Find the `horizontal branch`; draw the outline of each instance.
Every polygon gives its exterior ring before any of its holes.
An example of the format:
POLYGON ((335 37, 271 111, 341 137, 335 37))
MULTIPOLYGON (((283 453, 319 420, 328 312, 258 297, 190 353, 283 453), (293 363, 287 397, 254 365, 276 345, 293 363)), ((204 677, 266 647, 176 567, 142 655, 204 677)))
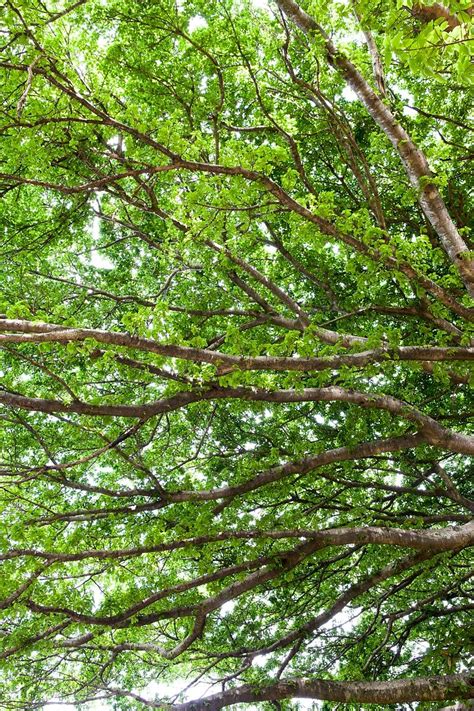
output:
MULTIPOLYGON (((366 537, 363 530, 359 528, 355 538, 350 529, 337 529, 319 532, 293 549, 276 554, 273 558, 261 558, 224 569, 158 592, 148 598, 137 603, 120 613, 104 617, 79 613, 73 610, 59 606, 45 606, 28 599, 26 604, 32 611, 42 614, 63 614, 73 621, 102 626, 119 627, 132 625, 145 626, 162 619, 170 619, 196 615, 206 615, 219 608, 226 602, 233 600, 263 584, 268 582, 295 568, 309 556, 329 545, 342 545, 350 543, 377 542, 399 541, 393 545, 403 545, 411 540, 411 545, 406 546, 422 551, 417 556, 396 561, 374 575, 350 588, 336 604, 338 608, 345 605, 347 595, 351 599, 400 570, 415 563, 442 551, 459 549, 474 542, 474 523, 456 529, 451 529, 447 535, 436 531, 429 532, 427 537, 417 536, 418 532, 398 530, 394 536, 384 535, 384 530, 375 527, 371 529, 366 537), (177 593, 191 589, 213 580, 219 580, 229 575, 254 568, 260 566, 260 568, 243 579, 233 582, 216 594, 195 605, 178 606, 167 610, 137 616, 138 613, 159 601, 177 593)), ((316 626, 322 624, 329 612, 316 617, 316 626)), ((307 628, 313 630, 315 622, 311 622, 307 628)))
POLYGON ((34 411, 51 413, 55 412, 72 413, 95 416, 113 416, 146 419, 159 414, 169 413, 197 402, 226 399, 238 399, 251 402, 288 403, 319 402, 344 402, 362 407, 384 410, 416 424, 424 435, 427 444, 445 447, 451 451, 467 454, 474 454, 474 437, 455 432, 446 428, 430 417, 409 404, 388 395, 365 393, 346 389, 336 386, 321 388, 307 388, 300 390, 269 390, 253 387, 241 387, 229 388, 212 385, 207 389, 201 388, 194 391, 184 391, 172 396, 149 403, 132 405, 114 404, 106 404, 98 405, 74 401, 67 403, 55 400, 30 397, 7 391, 0 390, 0 404, 34 411))
POLYGON ((246 685, 231 689, 194 701, 170 705, 160 704, 155 706, 173 711, 218 711, 225 707, 240 703, 256 703, 264 701, 276 701, 288 698, 306 698, 351 703, 397 704, 415 701, 441 701, 453 699, 467 699, 474 698, 474 680, 467 674, 377 682, 366 681, 348 682, 327 681, 320 679, 291 679, 263 686, 246 685))
POLYGON ((450 527, 432 530, 404 529, 385 527, 362 526, 350 528, 338 528, 314 531, 304 529, 282 530, 225 531, 215 534, 143 547, 112 550, 87 550, 73 553, 57 552, 50 552, 32 549, 13 549, 0 555, 0 561, 26 557, 40 558, 49 562, 71 562, 88 559, 105 559, 110 560, 135 557, 155 553, 178 550, 185 548, 223 542, 230 540, 240 540, 302 538, 317 540, 325 546, 356 545, 376 544, 381 545, 392 545, 420 550, 439 551, 451 550, 474 545, 474 521, 463 526, 454 528, 450 527))
MULTIPOLYGON (((45 342, 60 343, 81 342, 89 338, 103 344, 125 347, 192 362, 213 364, 219 367, 234 370, 247 370, 302 371, 306 372, 338 369, 344 367, 363 367, 370 364, 394 361, 435 362, 474 361, 474 347, 403 346, 396 348, 383 347, 357 353, 313 358, 233 355, 213 350, 161 343, 153 339, 141 337, 122 332, 85 328, 75 328, 40 322, 0 318, 0 331, 5 333, 0 336, 0 343, 41 343, 45 342)), ((345 339, 342 333, 339 338, 345 339)))

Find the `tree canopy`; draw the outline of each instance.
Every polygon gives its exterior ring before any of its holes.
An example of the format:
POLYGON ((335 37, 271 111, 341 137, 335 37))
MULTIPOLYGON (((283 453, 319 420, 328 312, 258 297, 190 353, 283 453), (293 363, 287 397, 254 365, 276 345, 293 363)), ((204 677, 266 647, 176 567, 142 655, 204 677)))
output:
POLYGON ((166 709, 170 711, 213 711, 240 703, 241 708, 289 710, 308 707, 330 709, 437 709, 474 696, 467 631, 474 607, 472 591, 472 391, 474 262, 468 222, 472 201, 472 4, 467 0, 334 0, 267 0, 6 0, 1 27, 2 114, 1 125, 0 453, 1 513, 0 709, 36 709, 60 702, 87 709, 166 709))

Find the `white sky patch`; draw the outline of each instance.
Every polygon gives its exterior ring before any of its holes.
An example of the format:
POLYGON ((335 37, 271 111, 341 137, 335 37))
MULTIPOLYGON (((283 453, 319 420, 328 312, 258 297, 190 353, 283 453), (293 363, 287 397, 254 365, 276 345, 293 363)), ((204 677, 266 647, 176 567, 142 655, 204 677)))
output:
POLYGON ((93 612, 97 611, 103 603, 105 596, 103 592, 98 585, 94 584, 91 587, 93 599, 93 612))
POLYGON ((112 28, 106 31, 103 28, 101 34, 98 38, 98 47, 103 50, 110 46, 113 42, 116 36, 117 32, 116 28, 112 28))
MULTIPOLYGON (((80 257, 81 262, 87 265, 88 264, 98 269, 112 270, 115 266, 111 259, 105 255, 100 253, 97 249, 92 249, 87 257, 80 257)), ((100 238, 100 225, 101 221, 99 215, 94 215, 90 228, 92 237, 94 242, 98 242, 100 238)), ((98 197, 93 206, 96 211, 100 211, 100 205, 98 197)))
POLYGON ((355 626, 358 617, 362 611, 362 608, 357 608, 353 609, 345 609, 338 613, 330 620, 321 626, 321 629, 332 629, 337 628, 344 633, 350 632, 355 626))
POLYGON ((196 30, 206 28, 208 25, 206 19, 199 15, 191 17, 188 27, 188 31, 192 33, 196 30))
POLYGON ((135 484, 135 482, 129 478, 127 477, 123 477, 116 482, 122 486, 125 486, 130 488, 134 488, 135 484))
POLYGON ((403 486, 404 481, 403 480, 403 475, 400 473, 395 473, 397 474, 393 475, 393 483, 394 485, 399 487, 403 486))
POLYGON ((118 135, 114 135, 112 138, 107 141, 107 145, 113 150, 115 151, 119 149, 119 147, 122 152, 126 151, 125 150, 124 142, 122 137, 118 135))
POLYGON ((109 258, 101 254, 96 250, 91 251, 90 262, 91 265, 98 269, 102 269, 109 270, 113 269, 115 265, 109 258))
POLYGON ((416 642, 411 645, 412 649, 413 652, 416 653, 421 654, 425 654, 430 648, 430 644, 427 642, 423 640, 417 640, 416 642))
POLYGON ((27 382, 31 380, 32 378, 31 374, 23 373, 17 377, 17 380, 20 382, 27 382))
POLYGON ((250 0, 251 5, 255 8, 263 10, 270 11, 270 5, 269 0, 250 0))
POLYGON ((357 101, 358 99, 357 95, 349 86, 345 86, 342 92, 342 96, 345 100, 350 102, 357 101))
POLYGON ((336 33, 335 36, 337 40, 340 40, 346 43, 352 42, 359 45, 365 44, 365 38, 363 32, 359 30, 349 31, 345 30, 341 33, 336 33))
POLYGON ((413 103, 414 99, 413 95, 408 91, 395 85, 394 89, 399 97, 404 101, 408 103, 413 103))
POLYGON ((325 243, 324 247, 331 250, 336 256, 339 255, 340 251, 340 249, 339 245, 332 243, 329 242, 325 243))
POLYGON ((202 483, 206 481, 206 475, 202 472, 198 470, 194 470, 192 474, 192 477, 194 480, 202 483))
POLYGON ((272 255, 276 253, 277 252, 277 248, 272 245, 265 244, 264 246, 264 250, 267 254, 272 255))
MULTIPOLYGON (((257 508, 250 512, 251 519, 252 518, 255 522, 262 518, 264 512, 261 508, 257 508)), ((245 545, 249 545, 250 542, 249 542, 245 545)))
MULTIPOLYGON (((169 684, 152 682, 142 689, 134 691, 149 700, 156 701, 167 698, 172 698, 179 694, 186 684, 182 680, 169 684)), ((204 682, 198 682, 190 688, 188 692, 183 695, 183 700, 187 701, 196 700, 209 693, 212 685, 204 682)))
POLYGON ((403 108, 403 114, 406 116, 411 116, 409 117, 417 116, 417 112, 409 106, 405 105, 403 108))
MULTIPOLYGON (((100 238, 100 217, 96 215, 93 219, 91 228, 92 230, 92 236, 95 242, 96 241, 100 238)), ((99 205, 97 201, 97 209, 99 209, 99 205)))
POLYGON ((413 117, 418 115, 416 111, 410 107, 414 102, 414 98, 412 94, 408 91, 395 85, 392 88, 401 100, 406 104, 403 108, 403 115, 413 117))
POLYGON ((226 602, 221 606, 220 611, 220 616, 225 616, 232 613, 237 603, 233 600, 231 600, 226 602))

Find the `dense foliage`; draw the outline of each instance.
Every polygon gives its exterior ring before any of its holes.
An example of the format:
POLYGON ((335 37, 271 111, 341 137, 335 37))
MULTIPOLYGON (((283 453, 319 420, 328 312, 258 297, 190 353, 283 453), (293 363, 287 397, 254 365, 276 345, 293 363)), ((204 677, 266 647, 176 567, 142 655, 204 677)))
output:
POLYGON ((472 398, 469 391, 474 275, 468 219, 471 202, 472 6, 468 0, 441 3, 386 0, 307 0, 302 9, 291 0, 86 0, 7 0, 2 9, 1 228, 0 357, 1 479, 0 709, 34 709, 57 701, 97 709, 164 708, 203 711, 249 702, 252 708, 300 709, 303 696, 326 709, 403 708, 436 709, 474 694, 469 675, 468 623, 473 609, 472 576, 472 398))

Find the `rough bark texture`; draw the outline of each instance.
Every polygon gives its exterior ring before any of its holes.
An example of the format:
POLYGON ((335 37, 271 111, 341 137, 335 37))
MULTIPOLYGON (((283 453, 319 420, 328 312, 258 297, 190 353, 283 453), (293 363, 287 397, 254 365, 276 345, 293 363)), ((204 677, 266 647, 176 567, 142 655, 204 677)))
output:
POLYGON ((246 686, 220 693, 197 702, 190 702, 169 707, 174 711, 217 711, 222 708, 239 703, 254 703, 262 701, 277 701, 291 697, 308 698, 346 703, 390 704, 417 701, 441 701, 453 698, 474 698, 473 680, 467 675, 444 676, 413 680, 401 680, 386 682, 329 682, 322 680, 301 680, 283 681, 263 688, 257 691, 252 687, 246 686))

